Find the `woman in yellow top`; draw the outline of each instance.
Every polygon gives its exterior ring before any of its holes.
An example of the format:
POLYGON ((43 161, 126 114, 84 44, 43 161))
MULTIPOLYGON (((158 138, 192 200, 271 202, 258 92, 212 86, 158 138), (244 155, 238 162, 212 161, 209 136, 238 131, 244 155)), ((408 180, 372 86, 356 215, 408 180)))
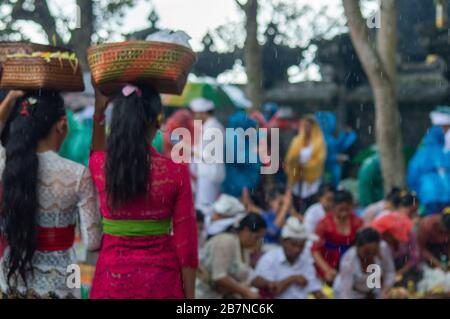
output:
POLYGON ((302 215, 306 209, 314 202, 315 196, 321 183, 321 179, 324 169, 324 164, 326 157, 326 144, 320 127, 314 116, 308 115, 303 118, 300 122, 298 135, 291 142, 286 158, 285 166, 288 182, 287 197, 293 199, 294 208, 302 215))

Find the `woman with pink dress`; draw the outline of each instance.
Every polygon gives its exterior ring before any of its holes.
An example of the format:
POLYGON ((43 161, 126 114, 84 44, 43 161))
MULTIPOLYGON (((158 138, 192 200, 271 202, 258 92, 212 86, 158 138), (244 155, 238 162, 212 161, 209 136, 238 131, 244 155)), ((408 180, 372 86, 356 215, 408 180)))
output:
POLYGON ((195 292, 195 275, 198 264, 197 231, 189 171, 186 165, 177 164, 160 154, 151 146, 151 142, 160 125, 162 108, 159 93, 150 88, 126 85, 115 98, 112 119, 110 136, 106 139, 104 112, 110 99, 96 90, 96 106, 94 118, 93 149, 90 159, 90 167, 100 198, 100 208, 103 219, 103 238, 92 287, 91 299, 166 299, 194 298, 195 292))

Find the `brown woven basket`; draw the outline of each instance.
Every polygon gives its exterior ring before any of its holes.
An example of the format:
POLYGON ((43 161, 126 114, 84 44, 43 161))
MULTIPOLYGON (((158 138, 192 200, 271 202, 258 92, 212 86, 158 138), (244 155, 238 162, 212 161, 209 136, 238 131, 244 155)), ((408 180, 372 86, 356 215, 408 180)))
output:
POLYGON ((3 64, 3 68, 0 80, 0 87, 9 89, 35 90, 39 89, 74 92, 79 92, 84 91, 84 86, 82 72, 79 64, 74 65, 74 62, 64 59, 52 58, 48 60, 40 57, 8 57, 3 64))
POLYGON ((125 42, 97 45, 88 49, 88 59, 92 74, 95 83, 103 93, 111 94, 116 93, 118 89, 126 83, 132 83, 152 86, 161 93, 174 94, 182 94, 188 75, 196 59, 196 55, 193 51, 186 47, 170 43, 143 41, 127 41, 125 42))
POLYGON ((23 54, 30 54, 37 51, 44 52, 48 52, 67 51, 67 49, 62 48, 48 45, 44 45, 26 42, 0 42, 0 67, 5 60, 7 55, 16 54, 20 53, 23 54))

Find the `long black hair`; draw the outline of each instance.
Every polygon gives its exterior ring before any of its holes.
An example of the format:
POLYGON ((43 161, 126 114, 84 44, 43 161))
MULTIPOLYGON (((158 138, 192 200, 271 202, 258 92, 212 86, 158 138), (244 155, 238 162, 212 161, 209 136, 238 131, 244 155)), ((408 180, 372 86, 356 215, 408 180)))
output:
POLYGON ((37 245, 37 221, 38 199, 37 189, 38 169, 38 156, 36 150, 39 141, 47 137, 55 123, 65 115, 64 102, 60 95, 54 92, 30 92, 24 97, 18 100, 13 110, 9 121, 6 125, 9 137, 6 142, 6 159, 2 179, 2 193, 0 211, 0 233, 6 240, 10 249, 10 253, 8 261, 8 285, 13 277, 20 275, 26 284, 26 270, 32 270, 32 261, 37 245))
POLYGON ((150 127, 159 125, 158 118, 162 111, 162 105, 160 97, 157 91, 149 87, 139 88, 139 92, 135 92, 125 97, 122 92, 116 98, 112 115, 111 132, 107 142, 107 156, 105 168, 106 182, 106 190, 109 205, 112 209, 116 209, 137 197, 146 193, 149 182, 149 173, 151 161, 150 150, 151 143, 149 136, 150 127))

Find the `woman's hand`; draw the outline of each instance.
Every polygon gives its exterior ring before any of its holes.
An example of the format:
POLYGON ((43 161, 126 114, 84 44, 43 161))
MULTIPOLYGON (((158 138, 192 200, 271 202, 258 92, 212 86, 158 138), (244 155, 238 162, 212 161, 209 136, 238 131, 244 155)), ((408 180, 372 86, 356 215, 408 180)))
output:
POLYGON ((296 284, 303 288, 307 286, 308 285, 308 281, 304 276, 298 275, 299 276, 294 276, 293 281, 296 284))
POLYGON ((381 299, 389 299, 388 296, 389 298, 389 294, 391 289, 389 288, 383 288, 381 292, 381 299))
POLYGON ((279 281, 274 281, 269 284, 268 287, 269 292, 275 296, 277 296, 283 292, 283 286, 281 282, 279 281))
POLYGON ((325 269, 324 276, 326 280, 326 281, 331 282, 335 279, 337 275, 337 271, 335 269, 331 268, 330 268, 326 270, 325 269))
POLYGON ((8 94, 11 98, 12 99, 15 101, 20 98, 24 96, 26 93, 25 91, 21 90, 10 90, 8 94))
POLYGON ((246 299, 261 299, 261 297, 259 293, 253 291, 252 289, 248 288, 242 295, 243 298, 246 299))
POLYGON ((6 123, 8 119, 11 110, 14 105, 19 98, 23 97, 26 93, 25 91, 19 90, 10 90, 7 95, 3 101, 0 101, 0 122, 2 123, 6 123))

